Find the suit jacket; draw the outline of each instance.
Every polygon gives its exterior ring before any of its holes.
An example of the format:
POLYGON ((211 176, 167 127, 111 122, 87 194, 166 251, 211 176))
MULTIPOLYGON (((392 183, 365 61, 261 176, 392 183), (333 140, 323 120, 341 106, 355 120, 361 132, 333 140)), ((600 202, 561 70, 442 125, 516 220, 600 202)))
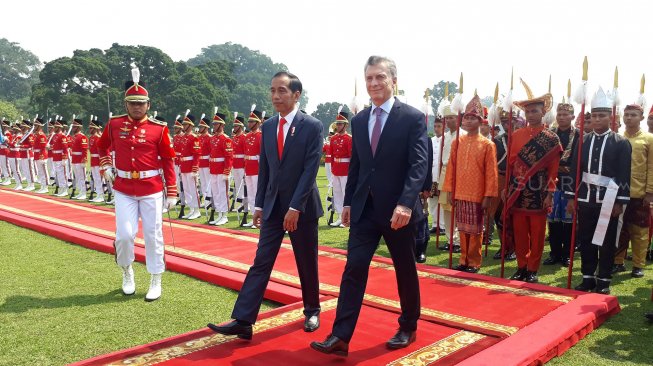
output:
POLYGON ((278 114, 266 121, 261 128, 262 134, 258 178, 257 192, 254 205, 263 209, 263 220, 269 219, 277 199, 281 209, 284 213, 291 207, 301 212, 299 221, 313 220, 324 215, 316 182, 316 177, 319 167, 322 151, 323 137, 322 139, 323 124, 317 119, 298 111, 290 125, 284 144, 282 159, 279 160, 277 148, 277 129, 279 122, 278 114))
POLYGON ((352 139, 352 155, 345 192, 344 206, 351 206, 351 220, 354 224, 360 219, 368 197, 373 197, 374 216, 389 223, 396 205, 402 205, 412 209, 411 223, 421 219, 422 213, 418 195, 422 189, 427 176, 428 164, 428 140, 424 115, 416 109, 396 99, 387 119, 378 143, 376 154, 372 156, 368 123, 372 107, 367 108, 356 115, 351 121, 352 139))

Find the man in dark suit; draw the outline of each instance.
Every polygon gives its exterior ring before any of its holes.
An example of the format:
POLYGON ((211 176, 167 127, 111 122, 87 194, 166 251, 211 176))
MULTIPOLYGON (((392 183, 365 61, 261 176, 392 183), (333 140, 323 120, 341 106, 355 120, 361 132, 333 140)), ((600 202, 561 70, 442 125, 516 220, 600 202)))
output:
POLYGON ((420 310, 419 286, 415 262, 415 224, 423 215, 418 196, 423 186, 427 173, 427 149, 428 140, 423 114, 393 97, 393 92, 397 79, 395 62, 386 58, 371 55, 365 67, 366 86, 373 105, 356 115, 351 122, 353 143, 351 160, 345 194, 342 222, 347 226, 351 225, 348 243, 347 263, 342 278, 336 316, 332 332, 324 342, 312 342, 311 347, 321 352, 345 356, 361 309, 371 260, 381 238, 385 240, 395 267, 401 306, 398 332, 386 343, 389 349, 404 348, 414 341, 420 310))
POLYGON ((323 213, 316 181, 322 150, 322 136, 323 126, 320 121, 298 110, 298 101, 302 92, 302 84, 296 76, 287 72, 279 72, 272 78, 270 91, 272 102, 278 114, 263 123, 258 183, 253 221, 261 230, 255 259, 247 274, 232 313, 233 321, 223 326, 208 324, 209 328, 219 333, 237 336, 244 339, 252 339, 252 325, 256 320, 268 281, 285 232, 289 233, 298 269, 304 306, 304 331, 312 332, 319 328, 319 286, 317 264, 318 219, 323 213))

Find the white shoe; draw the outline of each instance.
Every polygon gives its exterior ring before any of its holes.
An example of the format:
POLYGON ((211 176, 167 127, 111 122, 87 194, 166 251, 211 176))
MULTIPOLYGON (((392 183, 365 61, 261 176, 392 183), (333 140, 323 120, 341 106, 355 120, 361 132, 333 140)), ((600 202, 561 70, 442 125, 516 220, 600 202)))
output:
POLYGON ((47 188, 44 187, 36 191, 35 192, 35 193, 42 194, 47 193, 49 192, 47 188))
POLYGON ((226 225, 224 224, 228 223, 228 218, 225 212, 220 218, 220 219, 216 221, 215 225, 217 226, 226 225))
POLYGON ((201 215, 199 208, 193 208, 191 211, 190 215, 186 218, 189 220, 193 220, 199 218, 201 215))
POLYGON ((68 196, 68 190, 66 190, 62 192, 56 194, 55 196, 59 197, 63 197, 68 196))
POLYGON ((145 297, 145 301, 153 301, 158 299, 161 295, 162 289, 161 284, 162 274, 152 274, 151 276, 151 280, 149 289, 145 297))
POLYGON ((341 225, 342 224, 341 219, 336 220, 335 222, 331 223, 331 225, 329 226, 336 227, 337 227, 341 225))
POLYGON ((249 221, 251 222, 248 222, 242 225, 244 227, 253 227, 253 221, 249 221))
POLYGON ((5 180, 0 183, 0 185, 6 186, 11 184, 11 180, 8 178, 5 179, 5 180))
POLYGON ((110 199, 112 200, 105 202, 110 205, 114 205, 115 203, 115 199, 110 199))
POLYGON ((133 269, 131 265, 125 267, 121 267, 123 272, 122 290, 124 295, 133 295, 135 292, 135 285, 133 269))
POLYGON ((217 217, 214 217, 214 220, 208 222, 209 225, 217 225, 217 222, 221 220, 223 217, 223 213, 221 212, 216 213, 218 214, 217 217))
POLYGON ((102 196, 98 196, 94 198, 89 201, 90 202, 96 203, 100 203, 104 202, 104 197, 102 196))
POLYGON ((34 185, 33 184, 29 184, 26 188, 23 189, 26 191, 34 191, 35 189, 34 185))
POLYGON ((23 190, 23 189, 22 185, 18 184, 14 187, 14 190, 23 190))
POLYGON ((74 197, 72 198, 75 200, 86 200, 86 194, 80 194, 74 197))

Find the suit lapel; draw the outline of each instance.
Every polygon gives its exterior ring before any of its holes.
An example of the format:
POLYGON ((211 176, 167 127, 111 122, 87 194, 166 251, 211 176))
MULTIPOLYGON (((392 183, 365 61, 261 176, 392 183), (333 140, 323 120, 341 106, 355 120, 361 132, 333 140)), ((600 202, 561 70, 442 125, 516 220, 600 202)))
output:
POLYGON ((371 107, 361 112, 361 118, 360 122, 362 125, 361 137, 359 139, 362 145, 360 151, 366 151, 367 156, 371 159, 373 158, 371 151, 370 137, 369 132, 369 119, 371 111, 371 107))
POLYGON ((270 133, 262 134, 264 139, 268 134, 266 144, 268 147, 268 151, 270 151, 269 155, 273 156, 272 161, 275 161, 277 166, 280 163, 278 155, 277 138, 277 134, 279 122, 279 118, 277 113, 276 119, 274 122, 274 126, 270 128, 270 133))
MULTIPOLYGON (((303 126, 304 115, 299 111, 298 111, 295 116, 290 126, 288 131, 287 136, 285 136, 284 146, 282 155, 281 164, 285 160, 289 150, 293 144, 297 137, 303 126)), ((277 125, 278 127, 278 120, 277 125)))
MULTIPOLYGON (((401 102, 395 98, 395 101, 384 126, 377 146, 377 150, 374 156, 375 158, 379 156, 382 148, 383 149, 384 145, 388 145, 389 148, 393 148, 388 141, 391 137, 394 129, 398 127, 398 116, 400 112, 401 102)), ((371 145, 369 150, 371 154, 371 145)), ((368 139, 368 145, 369 143, 369 137, 368 139)))

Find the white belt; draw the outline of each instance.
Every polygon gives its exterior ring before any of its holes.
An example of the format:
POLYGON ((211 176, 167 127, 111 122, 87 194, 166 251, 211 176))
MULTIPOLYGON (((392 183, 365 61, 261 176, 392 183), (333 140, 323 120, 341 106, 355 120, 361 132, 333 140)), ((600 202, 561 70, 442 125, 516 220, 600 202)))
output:
POLYGON ((92 154, 89 156, 94 157, 98 157, 101 155, 97 154, 92 154))
POLYGON ((33 152, 41 152, 41 149, 34 149, 33 152))
MULTIPOLYGON (((613 179, 609 177, 583 172, 582 181, 588 184, 607 188, 603 200, 599 217, 593 238, 591 243, 600 246, 603 244, 611 216, 613 207, 617 196, 619 187, 613 179)), ((589 186, 588 188, 588 195, 589 193, 589 186)), ((597 197, 599 193, 597 190, 597 197)))
POLYGON ((204 159, 203 160, 211 158, 210 157, 210 155, 206 155, 204 156, 200 156, 200 159, 204 159))
POLYGON ((193 156, 188 156, 186 157, 182 157, 181 156, 180 161, 191 161, 193 160, 193 156))
POLYGON ((324 156, 327 158, 331 158, 333 156, 329 155, 324 156))
POLYGON ((153 177, 160 175, 160 174, 159 170, 136 171, 125 171, 117 169, 117 175, 122 178, 129 179, 143 179, 153 177))
POLYGON ((343 163, 347 163, 350 162, 350 158, 333 158, 333 162, 343 163))
POLYGON ((257 155, 255 156, 246 156, 245 159, 248 160, 258 161, 259 160, 259 156, 257 155))
POLYGON ((225 158, 212 158, 211 157, 210 162, 224 162, 225 160, 225 158))
POLYGON ((53 150, 52 153, 58 154, 63 153, 63 150, 53 150))
POLYGON ((84 154, 81 152, 72 152, 72 155, 80 156, 84 154))
POLYGON ((236 154, 232 157, 237 158, 243 158, 246 156, 243 154, 236 154))

